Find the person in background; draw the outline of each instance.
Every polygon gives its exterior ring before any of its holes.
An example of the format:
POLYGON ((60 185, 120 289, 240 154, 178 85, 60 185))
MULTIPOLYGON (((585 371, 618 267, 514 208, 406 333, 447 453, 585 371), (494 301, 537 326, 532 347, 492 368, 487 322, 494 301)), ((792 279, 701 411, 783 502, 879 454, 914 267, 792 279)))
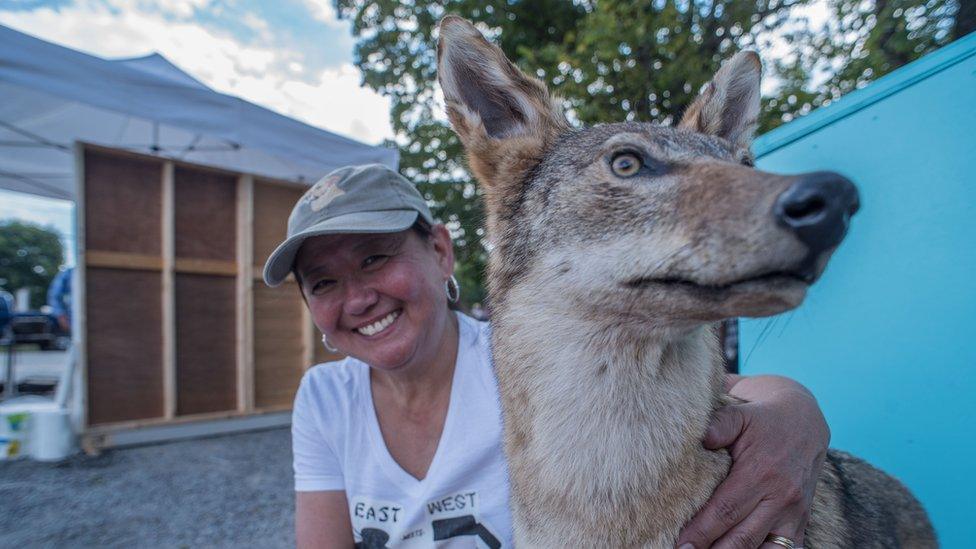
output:
MULTIPOLYGON (((303 377, 294 402, 292 428, 296 502, 296 545, 328 548, 413 546, 433 547, 457 537, 476 537, 489 547, 512 547, 512 533, 498 391, 490 358, 490 325, 450 309, 462 292, 454 276, 454 255, 448 228, 433 219, 424 200, 410 182, 389 168, 374 165, 342 168, 324 177, 299 200, 288 219, 287 237, 269 257, 263 273, 267 285, 277 286, 293 275, 326 347, 349 358, 312 367, 303 377)), ((727 391, 749 402, 723 407, 716 414, 703 440, 707 448, 728 447, 734 461, 729 475, 680 537, 700 549, 718 542, 728 547, 757 547, 771 530, 802 533, 829 437, 824 417, 811 394, 796 382, 775 376, 727 377, 727 391)))
POLYGON ((55 316, 62 331, 66 334, 70 334, 71 330, 71 294, 73 267, 70 267, 59 272, 52 281, 48 289, 47 298, 47 305, 51 307, 51 314, 55 316))

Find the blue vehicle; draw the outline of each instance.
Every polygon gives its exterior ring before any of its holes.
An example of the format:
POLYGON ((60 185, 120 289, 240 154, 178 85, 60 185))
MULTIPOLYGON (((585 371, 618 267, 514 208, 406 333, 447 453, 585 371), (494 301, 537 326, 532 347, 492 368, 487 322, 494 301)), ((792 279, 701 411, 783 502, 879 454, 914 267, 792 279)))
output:
POLYGON ((10 322, 14 314, 13 309, 14 300, 11 294, 5 291, 0 290, 0 342, 7 343, 12 337, 10 330, 10 322))
POLYGON ((70 323, 71 316, 70 303, 72 268, 59 273, 52 282, 48 292, 48 305, 51 312, 37 311, 14 312, 12 296, 6 292, 0 292, 0 341, 22 344, 38 344, 42 350, 67 350, 71 344, 70 323))
POLYGON ((64 329, 57 315, 40 311, 27 311, 19 313, 14 313, 9 323, 9 330, 15 343, 22 344, 37 344, 43 351, 52 350, 63 351, 69 349, 71 342, 70 331, 64 329))

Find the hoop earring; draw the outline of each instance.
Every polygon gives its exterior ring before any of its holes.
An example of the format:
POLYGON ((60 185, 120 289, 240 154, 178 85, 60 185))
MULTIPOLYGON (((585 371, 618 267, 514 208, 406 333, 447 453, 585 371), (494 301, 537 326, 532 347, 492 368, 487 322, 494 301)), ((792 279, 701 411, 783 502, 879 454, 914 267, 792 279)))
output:
POLYGON ((338 349, 334 347, 330 346, 327 339, 325 334, 323 334, 321 340, 324 347, 327 351, 334 353, 338 352, 338 349))
POLYGON ((460 294, 460 287, 458 282, 453 273, 450 278, 445 282, 445 287, 448 300, 451 303, 455 303, 459 300, 460 294))

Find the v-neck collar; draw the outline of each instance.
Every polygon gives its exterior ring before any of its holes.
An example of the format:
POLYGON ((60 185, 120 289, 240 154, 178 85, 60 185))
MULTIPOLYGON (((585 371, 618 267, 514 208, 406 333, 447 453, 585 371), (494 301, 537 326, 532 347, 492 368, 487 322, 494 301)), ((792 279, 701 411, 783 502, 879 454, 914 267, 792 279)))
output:
POLYGON ((363 386, 365 392, 363 401, 366 407, 365 415, 368 419, 368 428, 371 447, 377 449, 379 461, 387 475, 405 491, 415 493, 424 489, 429 484, 427 480, 436 476, 440 462, 450 446, 457 409, 461 363, 465 352, 468 327, 463 316, 457 313, 458 327, 458 347, 452 379, 447 413, 434 455, 423 479, 418 479, 405 470, 392 456, 383 437, 376 412, 372 393, 370 373, 367 365, 363 386))

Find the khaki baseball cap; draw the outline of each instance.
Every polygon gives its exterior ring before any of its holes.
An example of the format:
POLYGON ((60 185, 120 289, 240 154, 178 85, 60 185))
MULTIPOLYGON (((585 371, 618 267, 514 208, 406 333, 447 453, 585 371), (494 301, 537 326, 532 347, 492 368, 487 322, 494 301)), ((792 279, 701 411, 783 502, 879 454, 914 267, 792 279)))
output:
POLYGON ((411 182, 392 169, 379 164, 344 167, 331 172, 316 183, 298 200, 288 219, 287 237, 268 258, 263 273, 264 282, 271 287, 280 286, 292 269, 296 254, 307 238, 321 235, 351 233, 387 233, 405 230, 412 226, 419 215, 430 225, 434 222, 426 202, 411 182))

